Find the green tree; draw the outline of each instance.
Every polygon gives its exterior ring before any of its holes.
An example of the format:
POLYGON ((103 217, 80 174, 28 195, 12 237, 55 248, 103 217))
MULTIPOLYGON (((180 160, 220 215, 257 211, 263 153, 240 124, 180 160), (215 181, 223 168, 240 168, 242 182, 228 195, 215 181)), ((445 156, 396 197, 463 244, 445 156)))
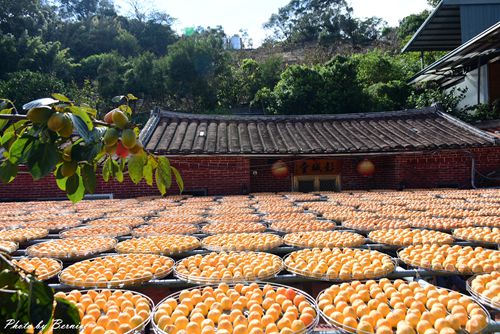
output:
POLYGON ((293 42, 299 42, 316 41, 320 34, 328 34, 333 38, 340 37, 340 21, 343 13, 349 9, 346 0, 321 0, 317 1, 311 0, 291 0, 288 4, 283 7, 279 8, 278 13, 272 15, 269 20, 265 25, 265 28, 272 30, 276 39, 281 40, 289 40, 293 42))
POLYGON ((266 103, 272 112, 280 114, 333 114, 359 112, 363 110, 364 92, 356 76, 356 65, 350 59, 343 57, 336 57, 326 64, 309 67, 302 65, 294 65, 289 67, 282 73, 280 81, 276 85, 270 97, 265 89, 258 92, 256 102, 266 103))
POLYGON ((43 72, 51 73, 64 80, 70 80, 75 67, 77 66, 74 62, 73 58, 69 55, 69 49, 63 49, 60 42, 47 42, 37 35, 37 37, 23 39, 22 37, 19 41, 18 50, 21 56, 17 65, 17 69, 26 69, 43 72))
MULTIPOLYGON (((346 15, 343 15, 340 20, 340 27, 343 38, 342 39, 350 43, 354 47, 362 47, 367 46, 379 39, 386 24, 381 18, 375 17, 364 19, 356 18, 352 16, 352 10, 349 10, 346 15)), ((321 34, 320 38, 320 42, 332 42, 333 40, 326 33, 326 39, 321 34)))
POLYGON ((129 32, 123 29, 119 29, 119 31, 113 41, 114 46, 112 50, 117 52, 121 55, 125 57, 136 56, 140 49, 139 43, 136 37, 129 32))
POLYGON ((85 20, 95 15, 102 14, 108 15, 112 14, 116 15, 116 10, 114 6, 113 2, 106 0, 58 0, 59 11, 62 17, 79 21, 85 20))
POLYGON ((412 14, 403 18, 400 22, 397 32, 398 39, 403 42, 408 40, 409 37, 413 36, 427 18, 431 12, 425 10, 420 13, 416 14, 412 14))
POLYGON ((362 20, 352 17, 353 10, 345 0, 291 0, 288 4, 278 10, 278 13, 273 14, 264 26, 273 32, 274 39, 281 40, 291 43, 318 42, 329 45, 340 42, 347 42, 355 46, 367 45, 377 39, 380 34, 382 26, 382 20, 374 17, 362 20))
POLYGON ((18 50, 18 40, 13 34, 9 33, 7 34, 0 34, 0 59, 3 59, 0 63, 0 78, 3 78, 9 73, 16 71, 18 67, 19 60, 21 56, 18 50))
POLYGON ((154 12, 149 14, 148 19, 144 22, 137 20, 129 20, 127 30, 136 37, 141 49, 142 50, 152 52, 158 56, 166 55, 168 46, 174 43, 177 41, 177 37, 171 26, 174 21, 167 13, 154 12))
POLYGON ((154 65, 155 57, 151 52, 147 52, 135 58, 130 59, 128 65, 128 69, 125 73, 124 78, 124 86, 128 92, 129 91, 140 97, 151 97, 159 91, 153 87, 158 83, 153 79, 154 73, 154 65))
POLYGON ((375 112, 384 111, 401 110, 406 109, 408 105, 407 101, 412 91, 412 87, 408 85, 405 81, 397 80, 392 80, 387 82, 381 82, 375 83, 365 88, 365 92, 369 99, 369 102, 366 111, 375 112))
POLYGON ((110 16, 96 15, 82 21, 65 22, 52 37, 57 40, 61 41, 62 45, 70 49, 73 56, 78 60, 95 54, 106 53, 119 50, 122 40, 118 37, 123 30, 122 25, 122 19, 116 16, 110 16))
POLYGON ((385 53, 379 50, 375 50, 364 54, 353 55, 353 59, 357 65, 357 76, 360 82, 365 86, 369 86, 376 83, 386 83, 393 80, 403 80, 407 79, 403 63, 399 57, 385 53))
POLYGON ((274 89, 273 93, 276 100, 276 113, 283 114, 305 114, 324 113, 322 109, 324 105, 320 93, 324 88, 324 82, 322 76, 316 68, 312 68, 302 65, 294 65, 289 67, 282 73, 281 78, 274 89))
POLYGON ((99 94, 106 98, 110 98, 116 95, 121 91, 123 91, 124 79, 124 75, 127 69, 127 64, 125 58, 116 53, 102 54, 95 79, 98 85, 99 94))
POLYGON ((0 31, 3 35, 9 33, 16 37, 18 37, 26 33, 32 36, 38 33, 46 26, 48 18, 48 12, 46 6, 44 6, 40 0, 20 0, 16 1, 8 0, 0 0, 0 31))
POLYGON ((440 103, 445 112, 455 115, 460 116, 461 111, 458 107, 460 103, 465 97, 466 89, 457 89, 453 88, 452 90, 448 91, 443 90, 436 82, 426 82, 419 85, 417 85, 408 100, 408 104, 412 107, 421 108, 429 106, 435 103, 440 103))
POLYGON ((8 75, 7 80, 0 81, 0 96, 9 96, 12 101, 20 108, 22 103, 30 101, 40 97, 49 97, 53 91, 57 91, 65 93, 67 88, 63 81, 53 75, 39 72, 34 72, 27 70, 15 72, 8 75))
POLYGON ((166 67, 159 72, 168 73, 166 85, 170 99, 175 102, 173 107, 180 109, 200 112, 213 110, 219 106, 217 97, 219 90, 229 71, 229 57, 228 53, 224 48, 223 42, 218 32, 205 32, 203 33, 197 33, 189 37, 185 37, 169 47, 169 51, 164 62, 159 63, 166 67))
POLYGON ((324 81, 324 87, 320 92, 325 106, 318 112, 323 113, 340 114, 347 113, 355 113, 364 110, 364 102, 366 99, 361 85, 357 77, 356 63, 351 58, 347 57, 337 56, 323 66, 319 67, 322 76, 324 81))
POLYGON ((225 82, 225 87, 221 89, 222 91, 219 95, 223 99, 229 96, 226 104, 231 106, 240 105, 246 105, 253 104, 256 94, 260 89, 267 88, 272 90, 279 80, 284 67, 282 57, 275 56, 259 61, 252 59, 243 59, 238 66, 232 67, 231 74, 225 82))

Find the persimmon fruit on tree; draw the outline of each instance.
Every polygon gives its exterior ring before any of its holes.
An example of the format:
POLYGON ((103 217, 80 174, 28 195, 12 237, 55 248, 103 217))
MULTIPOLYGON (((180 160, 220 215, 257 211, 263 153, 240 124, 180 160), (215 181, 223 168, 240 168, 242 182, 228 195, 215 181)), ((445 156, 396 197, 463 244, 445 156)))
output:
POLYGON ((114 97, 113 102, 119 106, 105 114, 104 120, 97 120, 97 110, 85 105, 77 105, 66 96, 56 93, 50 98, 39 99, 26 104, 22 107, 27 110, 26 114, 19 114, 13 103, 6 99, 0 99, 0 147, 3 151, 0 161, 0 180, 6 183, 12 182, 18 174, 22 164, 36 181, 53 172, 59 189, 64 190, 71 201, 77 202, 89 193, 94 193, 99 174, 105 182, 114 179, 122 183, 126 173, 135 184, 143 180, 151 187, 154 182, 162 196, 172 186, 172 174, 181 192, 183 188, 183 182, 179 172, 165 156, 157 156, 145 150, 139 139, 140 129, 131 122, 132 110, 130 102, 137 99, 133 94, 114 97))

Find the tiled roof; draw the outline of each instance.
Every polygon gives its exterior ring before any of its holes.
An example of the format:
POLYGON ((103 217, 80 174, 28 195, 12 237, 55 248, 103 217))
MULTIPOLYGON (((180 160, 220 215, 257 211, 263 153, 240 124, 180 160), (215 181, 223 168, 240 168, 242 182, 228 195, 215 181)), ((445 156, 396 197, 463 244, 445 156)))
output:
POLYGON ((141 139, 148 150, 160 154, 183 155, 193 154, 200 155, 247 155, 258 154, 270 155, 366 153, 412 151, 489 146, 499 145, 497 138, 439 111, 438 107, 430 107, 425 109, 374 113, 331 115, 240 116, 193 114, 155 110, 141 133, 141 139))

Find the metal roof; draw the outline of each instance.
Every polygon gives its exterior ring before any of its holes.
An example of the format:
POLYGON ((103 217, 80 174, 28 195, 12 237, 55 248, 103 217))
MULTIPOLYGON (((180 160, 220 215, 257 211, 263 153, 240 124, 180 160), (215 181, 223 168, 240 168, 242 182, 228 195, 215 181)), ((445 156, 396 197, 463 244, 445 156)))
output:
POLYGON ((500 60, 500 22, 494 25, 461 46, 452 51, 445 56, 421 71, 411 78, 410 83, 415 83, 425 81, 437 81, 444 86, 448 81, 452 81, 464 76, 468 72, 476 68, 480 65, 493 61, 500 60))
POLYGON ((500 0, 442 0, 433 11, 415 34, 402 50, 402 52, 417 51, 449 51, 454 49, 461 45, 466 40, 463 40, 464 35, 462 29, 463 25, 461 11, 463 6, 500 5, 500 0))

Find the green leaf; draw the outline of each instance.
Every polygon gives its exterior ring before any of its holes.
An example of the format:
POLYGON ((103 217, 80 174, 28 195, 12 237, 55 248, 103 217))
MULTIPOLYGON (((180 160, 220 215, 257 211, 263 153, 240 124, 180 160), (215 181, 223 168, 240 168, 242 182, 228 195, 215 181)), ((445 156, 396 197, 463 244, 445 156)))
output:
POLYGON ((100 126, 98 127, 94 127, 93 129, 90 133, 90 138, 92 142, 100 142, 105 133, 107 129, 108 128, 100 126))
POLYGON ((84 198, 85 192, 85 188, 83 184, 82 178, 79 174, 79 173, 78 169, 76 173, 72 176, 68 178, 66 185, 67 191, 66 189, 67 195, 67 197, 74 203, 78 202, 84 198), (70 190, 68 182, 69 182, 71 178, 76 178, 76 181, 71 181, 71 187, 77 186, 76 189, 71 188, 71 192, 70 190))
POLYGON ((144 172, 144 169, 145 159, 143 155, 134 155, 129 158, 128 163, 128 167, 129 175, 132 181, 136 184, 137 184, 142 180, 144 172))
POLYGON ((29 124, 27 120, 22 120, 12 124, 4 130, 4 135, 2 136, 1 145, 6 145, 8 141, 10 141, 16 134, 20 135, 22 132, 21 130, 23 129, 29 124))
POLYGON ((82 105, 81 107, 80 105, 80 109, 84 110, 87 114, 95 118, 97 114, 97 110, 92 108, 91 107, 82 105))
POLYGON ((97 181, 95 172, 93 166, 89 165, 90 164, 85 164, 81 169, 82 178, 83 182, 86 192, 93 194, 95 191, 95 189, 97 181))
POLYGON ((61 172, 60 170, 60 166, 63 164, 61 163, 59 164, 58 164, 54 174, 56 178, 56 183, 60 190, 61 189, 62 191, 66 191, 66 187, 67 177, 64 177, 61 172))
POLYGON ((32 279, 30 283, 30 303, 29 312, 32 325, 33 324, 45 324, 45 326, 48 326, 52 315, 52 311, 54 298, 53 295, 53 291, 46 283, 32 279))
POLYGON ((114 103, 118 103, 124 99, 126 97, 123 95, 118 95, 120 96, 115 96, 110 100, 114 103))
POLYGON ((122 166, 116 161, 115 160, 111 160, 112 166, 112 174, 118 182, 122 183, 124 179, 123 170, 122 166))
POLYGON ((53 93, 52 96, 53 98, 58 100, 62 102, 71 103, 70 99, 65 96, 65 95, 58 93, 53 93))
POLYGON ((132 114, 132 109, 127 105, 123 104, 119 106, 118 109, 122 111, 126 114, 129 119, 130 119, 130 118, 132 114))
POLYGON ((134 127, 134 128, 133 130, 136 135, 136 137, 139 137, 141 130, 140 131, 139 127, 134 127))
POLYGON ((174 175, 175 179, 180 191, 180 193, 182 193, 184 189, 184 184, 181 176, 179 172, 175 167, 171 166, 171 170, 174 175))
POLYGON ((59 160, 59 154, 57 148, 54 144, 50 143, 43 143, 36 141, 33 146, 29 153, 27 161, 27 165, 30 172, 34 179, 37 180, 49 174, 55 167, 59 160))
POLYGON ((71 176, 68 177, 66 183, 66 191, 68 195, 74 194, 78 189, 80 181, 79 175, 77 175, 76 173, 71 176))
POLYGON ((69 114, 76 129, 79 135, 83 138, 85 142, 90 143, 92 140, 91 134, 87 125, 82 118, 74 114, 69 114))
POLYGON ((102 170, 103 181, 108 182, 110 177, 111 176, 113 175, 112 170, 112 165, 111 158, 109 158, 104 162, 102 170))
POLYGON ((127 96, 128 100, 132 101, 133 100, 137 100, 138 98, 132 94, 131 93, 127 94, 127 96))
POLYGON ((144 166, 143 171, 143 175, 146 182, 149 186, 152 186, 153 184, 153 167, 151 161, 148 159, 147 163, 144 166))
POLYGON ((103 144, 99 143, 91 143, 93 144, 83 145, 82 144, 78 145, 74 144, 72 150, 71 155, 73 159, 74 160, 78 161, 82 161, 93 162, 96 157, 101 150, 103 144))
POLYGON ((77 307, 66 299, 57 297, 56 299, 56 305, 54 311, 54 325, 53 334, 78 334, 79 330, 78 325, 80 325, 80 318, 79 313, 77 307))
POLYGON ((159 167, 155 172, 155 178, 156 184, 158 189, 162 195, 165 195, 167 190, 166 187, 165 181, 161 174, 159 167))
POLYGON ((157 160, 158 165, 155 174, 155 178, 157 187, 163 196, 171 186, 171 169, 169 160, 164 157, 158 157, 157 160))
POLYGON ((157 158, 158 162, 158 169, 160 169, 163 176, 165 180, 165 182, 167 189, 171 187, 171 181, 172 183, 171 174, 171 170, 170 161, 165 157, 161 156, 157 158))
POLYGON ((17 164, 26 162, 29 151, 30 151, 34 141, 31 137, 20 137, 14 141, 9 150, 9 159, 13 164, 17 164))
MULTIPOLYGON (((9 120, 5 119, 0 119, 0 131, 8 124, 9 120)), ((0 114, 12 114, 12 113, 14 109, 12 108, 7 108, 9 109, 4 109, 0 111, 0 114)))
POLYGON ((15 132, 11 131, 9 132, 5 132, 1 138, 0 143, 0 145, 4 146, 6 144, 15 136, 15 132))
POLYGON ((18 170, 18 166, 14 164, 13 164, 9 161, 7 160, 0 164, 0 180, 4 183, 9 183, 13 181, 17 175, 18 170))
POLYGON ((2 256, 0 259, 0 287, 3 287, 0 290, 0 323, 1 333, 23 333, 26 331, 17 330, 13 328, 5 328, 6 323, 5 319, 13 319, 17 320, 21 323, 30 323, 29 312, 29 284, 24 280, 20 276, 16 271, 13 271, 11 266, 2 256), (13 293, 7 290, 13 290, 16 292, 13 293))
POLYGON ((150 155, 148 155, 148 163, 151 163, 152 168, 155 169, 158 167, 158 164, 154 156, 150 155))
POLYGON ((0 98, 0 109, 6 109, 9 105, 13 107, 14 105, 10 100, 6 99, 0 98))
POLYGON ((73 114, 80 118, 86 125, 88 130, 90 131, 92 130, 94 126, 92 121, 85 109, 85 108, 74 106, 72 106, 68 108, 71 112, 73 114))

